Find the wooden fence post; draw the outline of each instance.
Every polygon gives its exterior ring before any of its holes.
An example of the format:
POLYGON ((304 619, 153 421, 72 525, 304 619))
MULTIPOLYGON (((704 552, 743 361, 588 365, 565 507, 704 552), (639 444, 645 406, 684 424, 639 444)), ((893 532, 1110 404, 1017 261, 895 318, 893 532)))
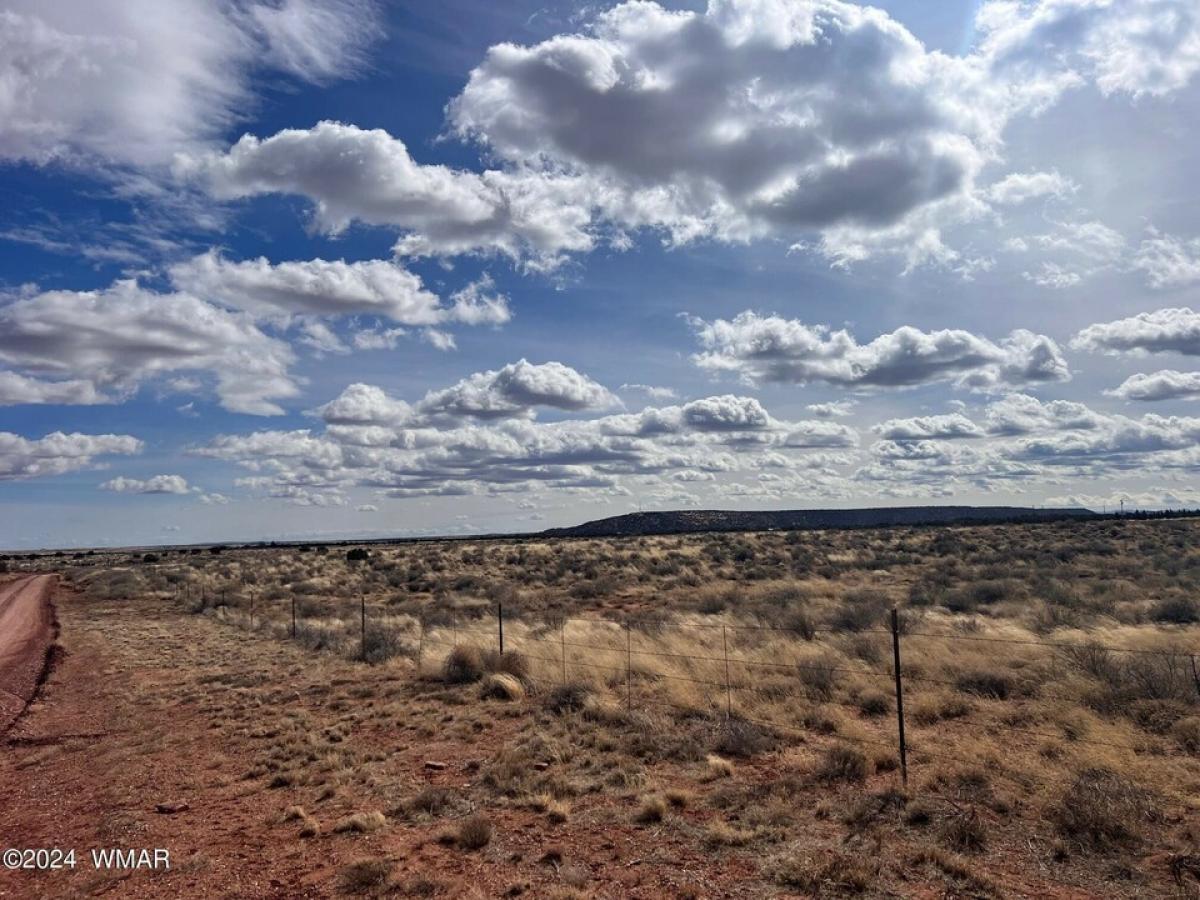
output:
POLYGON ((561 650, 562 682, 565 686, 567 680, 566 673, 566 645, 565 638, 566 618, 562 617, 560 628, 561 650))
POLYGON ((297 632, 296 598, 293 592, 291 599, 291 636, 293 640, 296 638, 297 632))
POLYGON ((361 614, 361 655, 362 661, 366 662, 367 658, 366 627, 365 596, 365 592, 360 592, 361 614))
POLYGON ((895 685, 897 708, 898 734, 900 760, 902 780, 903 784, 907 787, 907 764, 902 679, 898 610, 894 607, 891 611, 891 626, 893 645, 895 685))
POLYGON ((502 657, 504 653, 504 636, 503 621, 502 604, 498 602, 497 607, 498 637, 499 639, 499 653, 502 657))

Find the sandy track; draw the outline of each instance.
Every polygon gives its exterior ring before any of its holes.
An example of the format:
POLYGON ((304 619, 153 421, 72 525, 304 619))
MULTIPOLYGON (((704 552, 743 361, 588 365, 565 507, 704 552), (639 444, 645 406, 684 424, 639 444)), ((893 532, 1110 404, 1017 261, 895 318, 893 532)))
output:
POLYGON ((0 734, 4 733, 21 713, 36 691, 44 671, 48 652, 55 638, 54 616, 50 598, 55 576, 40 575, 22 578, 0 587, 0 734))

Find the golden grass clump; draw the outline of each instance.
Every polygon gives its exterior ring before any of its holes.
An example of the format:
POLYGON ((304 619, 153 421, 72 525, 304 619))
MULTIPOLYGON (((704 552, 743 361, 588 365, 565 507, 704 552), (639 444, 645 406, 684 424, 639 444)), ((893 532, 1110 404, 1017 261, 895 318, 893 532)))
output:
POLYGON ((387 820, 383 813, 378 811, 370 811, 353 814, 345 817, 336 822, 332 830, 336 833, 369 833, 384 828, 387 824, 387 820))
POLYGON ((662 822, 666 816, 667 808, 667 802, 663 797, 656 795, 650 795, 642 799, 638 806, 634 819, 638 824, 653 824, 662 822))
POLYGON ((513 702, 523 700, 526 695, 525 687, 517 677, 506 673, 492 673, 485 677, 480 689, 480 696, 484 699, 494 699, 513 702))

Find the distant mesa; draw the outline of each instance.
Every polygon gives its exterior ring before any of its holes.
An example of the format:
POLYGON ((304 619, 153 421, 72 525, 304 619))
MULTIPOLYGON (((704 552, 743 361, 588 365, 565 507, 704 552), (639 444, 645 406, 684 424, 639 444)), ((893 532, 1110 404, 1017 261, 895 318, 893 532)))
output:
POLYGON ((846 528, 1040 521, 1096 517, 1093 511, 1082 508, 1054 508, 943 506, 921 506, 917 507, 765 511, 733 511, 711 510, 649 512, 630 513, 587 522, 576 526, 550 529, 541 533, 548 537, 602 537, 705 532, 846 528))

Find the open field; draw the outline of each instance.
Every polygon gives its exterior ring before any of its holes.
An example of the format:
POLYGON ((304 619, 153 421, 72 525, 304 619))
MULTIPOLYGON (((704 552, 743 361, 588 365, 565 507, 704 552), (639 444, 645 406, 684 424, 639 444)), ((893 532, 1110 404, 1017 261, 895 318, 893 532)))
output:
POLYGON ((348 553, 341 547, 45 556, 10 568, 61 572, 68 584, 57 600, 65 653, 39 698, 10 733, 0 764, 0 829, 14 846, 162 846, 172 849, 172 872, 0 874, 0 896, 44 896, 59 887, 153 897, 188 887, 203 896, 688 897, 841 896, 1200 897, 1200 521, 1100 522, 602 539, 424 542, 348 553), (900 771, 890 609, 898 608, 908 766, 907 787, 900 771))

